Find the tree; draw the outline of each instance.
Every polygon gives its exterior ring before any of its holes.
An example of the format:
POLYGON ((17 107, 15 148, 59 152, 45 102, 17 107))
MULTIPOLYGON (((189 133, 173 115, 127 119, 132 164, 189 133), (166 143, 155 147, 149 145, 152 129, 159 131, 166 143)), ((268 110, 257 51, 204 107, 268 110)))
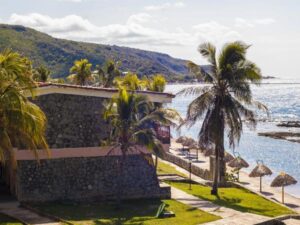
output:
POLYGON ((32 70, 30 61, 26 58, 21 56, 20 55, 9 50, 4 50, 0 55, 0 161, 3 162, 9 157, 13 158, 13 147, 25 147, 33 151, 36 156, 38 148, 48 149, 48 147, 45 139, 46 117, 39 107, 29 101, 25 95, 26 92, 31 93, 32 98, 34 93, 35 83, 32 77, 32 70))
POLYGON ((214 148, 215 162, 212 194, 218 194, 218 185, 226 183, 225 176, 224 147, 224 135, 226 129, 230 147, 234 148, 239 141, 243 130, 243 118, 250 125, 255 127, 256 123, 255 114, 248 106, 255 106, 262 110, 267 108, 259 102, 253 101, 250 87, 250 83, 258 84, 262 78, 260 70, 255 64, 246 58, 246 53, 249 46, 241 42, 237 41, 224 45, 217 59, 216 57, 216 48, 210 43, 204 43, 199 46, 198 50, 203 57, 207 59, 210 65, 210 70, 205 72, 201 67, 191 62, 188 65, 190 69, 198 78, 210 84, 209 86, 183 89, 180 94, 189 94, 198 95, 188 106, 187 114, 185 124, 191 127, 204 116, 202 126, 199 132, 199 145, 205 148, 214 148))
POLYGON ((118 77, 115 79, 115 83, 117 87, 121 88, 125 88, 128 90, 134 91, 135 90, 142 90, 145 88, 146 84, 144 81, 140 80, 136 74, 128 72, 124 77, 118 77))
POLYGON ((67 80, 75 84, 84 86, 85 85, 92 79, 92 75, 91 68, 92 66, 87 59, 83 59, 79 60, 76 60, 70 70, 70 71, 72 74, 71 75, 67 77, 67 80))
POLYGON ((50 76, 51 72, 49 69, 42 65, 40 65, 40 66, 33 70, 33 79, 38 82, 46 82, 50 80, 50 76))
MULTIPOLYGON (((155 131, 148 125, 154 122, 170 126, 171 125, 175 125, 175 121, 181 119, 179 115, 176 111, 169 109, 163 109, 163 108, 153 111, 153 105, 145 95, 140 95, 133 92, 129 92, 124 88, 120 88, 118 95, 113 97, 107 107, 104 117, 109 123, 111 127, 111 133, 107 144, 112 145, 111 151, 120 147, 122 159, 118 165, 120 180, 122 176, 122 172, 124 168, 124 162, 127 154, 132 151, 140 151, 140 146, 144 146, 149 150, 157 155, 163 155, 163 147, 159 140, 157 139, 155 131)), ((121 193, 118 193, 118 201, 121 201, 121 193)), ((121 188, 119 188, 120 192, 121 188)))
POLYGON ((113 87, 114 85, 114 79, 120 76, 121 74, 122 73, 118 70, 119 62, 115 63, 114 61, 107 61, 103 67, 97 66, 97 72, 98 73, 94 74, 94 78, 95 82, 99 84, 99 86, 102 86, 106 88, 113 87))

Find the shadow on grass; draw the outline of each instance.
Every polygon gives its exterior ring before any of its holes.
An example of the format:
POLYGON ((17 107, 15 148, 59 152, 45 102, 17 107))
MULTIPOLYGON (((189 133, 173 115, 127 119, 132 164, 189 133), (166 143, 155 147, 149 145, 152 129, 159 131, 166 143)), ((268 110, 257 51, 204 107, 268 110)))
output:
POLYGON ((156 214, 159 207, 162 203, 162 201, 153 199, 155 200, 141 200, 123 201, 121 207, 117 209, 116 204, 106 204, 102 203, 92 204, 77 204, 55 203, 37 204, 31 205, 34 207, 48 214, 53 215, 68 221, 86 221, 90 220, 94 221, 94 224, 101 225, 123 225, 124 223, 132 225, 142 225, 145 220, 154 219, 156 214))

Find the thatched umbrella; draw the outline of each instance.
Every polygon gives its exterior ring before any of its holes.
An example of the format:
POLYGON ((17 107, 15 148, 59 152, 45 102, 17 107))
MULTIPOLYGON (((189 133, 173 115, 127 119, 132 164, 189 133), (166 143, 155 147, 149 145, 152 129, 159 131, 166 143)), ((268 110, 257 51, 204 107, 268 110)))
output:
POLYGON ((261 163, 259 162, 257 166, 253 169, 249 175, 249 177, 259 177, 260 179, 260 192, 262 192, 262 177, 266 175, 272 175, 272 171, 265 165, 261 162, 261 163))
POLYGON ((282 187, 282 203, 284 203, 284 187, 290 185, 296 184, 297 182, 293 177, 289 175, 284 172, 282 172, 272 181, 271 186, 272 187, 282 187))
POLYGON ((233 157, 229 152, 225 151, 224 157, 224 161, 227 163, 234 159, 234 155, 233 157))
POLYGON ((197 161, 199 157, 198 156, 199 146, 197 142, 193 139, 192 139, 191 143, 187 146, 191 149, 195 149, 197 154, 197 161))
POLYGON ((235 158, 228 163, 228 167, 229 166, 233 168, 237 169, 238 180, 239 182, 239 173, 240 169, 249 167, 249 165, 244 159, 239 156, 235 158))
POLYGON ((184 136, 180 136, 180 137, 176 139, 176 143, 182 143, 188 139, 188 137, 184 136))

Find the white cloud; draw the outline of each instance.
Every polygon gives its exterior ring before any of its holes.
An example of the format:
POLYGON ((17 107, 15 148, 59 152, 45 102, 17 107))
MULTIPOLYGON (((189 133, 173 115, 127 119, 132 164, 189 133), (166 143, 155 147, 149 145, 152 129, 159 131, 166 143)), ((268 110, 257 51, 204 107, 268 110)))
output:
POLYGON ((56 1, 65 2, 74 2, 78 3, 84 1, 82 0, 58 0, 56 1))
POLYGON ((254 27, 254 24, 250 22, 245 19, 241 18, 236 18, 235 21, 235 26, 240 28, 241 27, 254 27))
POLYGON ((222 44, 228 41, 231 41, 236 40, 241 38, 241 34, 238 32, 234 30, 215 21, 210 21, 210 22, 198 24, 198 25, 193 26, 194 31, 195 29, 195 34, 193 34, 197 37, 198 41, 198 42, 209 41, 213 43, 220 44, 222 44))
POLYGON ((152 17, 146 13, 142 13, 131 15, 127 20, 125 24, 111 24, 104 26, 98 26, 92 23, 88 20, 76 15, 70 15, 60 18, 53 18, 49 16, 36 13, 22 15, 16 14, 12 14, 8 22, 11 24, 19 24, 37 29, 37 30, 48 33, 56 37, 85 41, 91 41, 101 43, 124 44, 137 44, 160 45, 182 45, 188 36, 188 34, 184 32, 166 32, 146 26, 148 21, 150 21, 152 17))
POLYGON ((177 2, 173 3, 168 2, 158 5, 150 5, 145 7, 144 9, 148 11, 155 11, 164 10, 172 8, 181 8, 185 6, 185 3, 183 2, 177 2))
POLYGON ((252 20, 247 20, 243 18, 235 18, 235 27, 242 28, 252 28, 256 26, 257 25, 268 25, 273 23, 276 21, 272 18, 264 18, 252 20))
POLYGON ((262 25, 268 25, 274 23, 275 23, 275 19, 271 18, 261 18, 263 19, 258 19, 254 21, 256 23, 262 25))

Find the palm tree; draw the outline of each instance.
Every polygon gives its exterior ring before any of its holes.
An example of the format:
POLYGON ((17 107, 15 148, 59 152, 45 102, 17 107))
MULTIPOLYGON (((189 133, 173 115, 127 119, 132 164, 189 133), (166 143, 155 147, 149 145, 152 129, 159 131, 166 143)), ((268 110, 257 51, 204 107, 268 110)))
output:
MULTIPOLYGON (((103 117, 108 121, 112 128, 108 142, 106 144, 112 145, 111 151, 119 147, 121 151, 122 159, 118 165, 120 178, 122 176, 123 166, 126 155, 130 152, 140 151, 139 146, 143 146, 158 156, 163 154, 163 147, 159 140, 157 139, 155 131, 148 125, 154 122, 165 125, 176 125, 176 121, 181 121, 180 115, 176 111, 169 109, 163 109, 163 108, 153 111, 153 105, 145 95, 139 95, 133 92, 129 92, 124 88, 120 88, 118 95, 114 96, 111 100, 103 117)), ((121 193, 118 193, 118 199, 120 202, 121 193)))
POLYGON ((119 62, 115 63, 116 62, 109 60, 111 61, 107 61, 103 67, 97 66, 97 72, 98 73, 94 74, 94 78, 99 84, 100 85, 106 88, 115 86, 114 85, 114 79, 120 76, 121 74, 122 73, 118 70, 119 62))
POLYGON ((200 79, 210 85, 203 87, 188 88, 183 90, 180 94, 190 94, 199 95, 189 104, 185 124, 191 127, 204 115, 204 119, 199 134, 199 145, 205 148, 214 148, 215 162, 213 184, 211 194, 218 194, 218 184, 225 184, 225 175, 224 146, 224 135, 226 130, 229 141, 229 145, 233 148, 239 142, 243 128, 243 119, 249 124, 254 127, 256 124, 255 113, 247 107, 254 106, 266 110, 266 107, 259 102, 253 101, 250 87, 250 83, 258 84, 262 78, 260 70, 255 64, 246 58, 246 53, 249 46, 241 42, 237 41, 224 45, 217 59, 216 57, 216 48, 210 43, 201 44, 198 49, 201 55, 208 60, 210 67, 210 71, 204 71, 197 65, 191 62, 188 65, 192 72, 200 79))
POLYGON ((146 85, 145 81, 139 79, 137 75, 129 72, 123 77, 118 77, 115 79, 115 83, 117 87, 121 88, 125 88, 128 90, 134 91, 137 90, 142 90, 144 89, 146 85))
POLYGON ((34 93, 35 83, 32 77, 32 70, 30 61, 26 58, 21 56, 20 55, 9 50, 4 50, 0 55, 0 160, 3 164, 8 157, 14 158, 13 147, 25 147, 33 151, 37 158, 37 151, 39 148, 48 149, 48 147, 45 139, 46 117, 39 107, 29 101, 25 96, 26 92, 32 93, 32 98, 34 93))
POLYGON ((38 82, 45 82, 49 81, 51 72, 48 68, 42 65, 33 70, 33 79, 38 82))
POLYGON ((72 74, 66 78, 72 83, 74 83, 78 85, 86 85, 88 81, 89 81, 92 79, 92 75, 91 68, 92 66, 87 59, 83 59, 79 60, 76 60, 70 70, 70 71, 72 74))

